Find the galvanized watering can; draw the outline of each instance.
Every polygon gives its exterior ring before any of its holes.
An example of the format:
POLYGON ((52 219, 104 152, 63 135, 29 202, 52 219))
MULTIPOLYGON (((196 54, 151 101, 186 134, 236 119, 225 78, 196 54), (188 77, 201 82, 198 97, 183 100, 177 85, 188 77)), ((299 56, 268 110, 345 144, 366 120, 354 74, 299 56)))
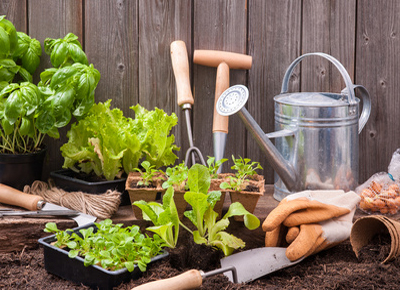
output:
POLYGON ((353 190, 358 184, 358 174, 359 170, 358 153, 359 140, 358 135, 362 130, 370 115, 371 105, 370 98, 367 90, 362 86, 352 84, 350 77, 341 63, 332 56, 322 53, 307 53, 294 60, 285 73, 280 94, 274 97, 275 107, 275 132, 266 135, 243 105, 247 102, 249 93, 247 87, 240 85, 232 86, 222 93, 217 103, 217 111, 220 115, 227 116, 237 113, 264 153, 268 161, 275 171, 274 198, 280 200, 292 193, 307 189, 334 189, 353 190), (295 67, 300 61, 309 56, 320 56, 330 61, 339 71, 344 79, 346 87, 341 93, 304 92, 288 93, 288 87, 289 79, 295 67), (360 92, 363 105, 361 115, 359 109, 360 100, 355 96, 356 89, 360 92), (275 147, 269 139, 275 138, 275 147))

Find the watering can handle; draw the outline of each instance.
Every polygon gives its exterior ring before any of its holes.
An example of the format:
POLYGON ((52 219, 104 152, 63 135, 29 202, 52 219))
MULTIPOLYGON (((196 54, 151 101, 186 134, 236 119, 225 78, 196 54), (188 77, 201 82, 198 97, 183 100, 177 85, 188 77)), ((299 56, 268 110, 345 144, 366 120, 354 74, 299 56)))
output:
POLYGON ((360 85, 353 85, 353 89, 359 89, 359 90, 361 93, 361 99, 363 103, 363 107, 359 120, 358 133, 360 134, 366 123, 369 118, 371 110, 371 102, 369 94, 366 88, 360 85))
POLYGON ((344 79, 346 86, 348 98, 350 105, 354 105, 357 103, 353 87, 354 86, 348 73, 342 64, 335 58, 330 55, 319 52, 314 53, 308 53, 301 56, 294 60, 288 68, 284 76, 282 85, 281 94, 288 93, 288 87, 289 79, 294 69, 298 63, 306 57, 311 56, 320 56, 328 60, 335 65, 335 66, 339 71, 344 79))

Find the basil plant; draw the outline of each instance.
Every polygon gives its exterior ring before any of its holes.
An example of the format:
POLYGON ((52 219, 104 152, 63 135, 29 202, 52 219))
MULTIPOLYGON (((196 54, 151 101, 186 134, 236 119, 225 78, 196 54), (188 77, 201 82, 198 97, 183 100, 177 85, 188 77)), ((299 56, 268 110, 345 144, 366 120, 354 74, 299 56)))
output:
POLYGON ((53 67, 47 69, 40 74, 40 82, 36 85, 32 82, 32 76, 39 65, 42 52, 42 48, 40 42, 21 32, 17 32, 13 24, 2 16, 0 16, 0 149, 0 153, 7 153, 14 154, 35 152, 43 149, 43 138, 47 135, 53 138, 59 138, 59 129, 67 125, 73 116, 77 119, 82 118, 94 104, 94 95, 95 89, 100 79, 100 73, 88 61, 77 36, 71 33, 60 39, 47 38, 44 42, 44 51, 49 56, 53 67))

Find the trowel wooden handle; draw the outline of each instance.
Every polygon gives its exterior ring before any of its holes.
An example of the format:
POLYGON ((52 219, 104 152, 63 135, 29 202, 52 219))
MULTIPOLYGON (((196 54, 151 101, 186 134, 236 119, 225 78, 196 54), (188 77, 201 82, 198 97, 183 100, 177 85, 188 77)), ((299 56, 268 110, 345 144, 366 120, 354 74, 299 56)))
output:
POLYGON ((2 184, 0 184, 0 203, 22 207, 31 211, 35 211, 39 209, 38 208, 37 206, 39 201, 43 200, 44 199, 40 196, 34 195, 24 193, 16 189, 6 185, 2 184))
POLYGON ((193 105, 194 101, 192 93, 190 84, 189 71, 189 67, 188 56, 186 46, 184 41, 178 40, 171 43, 170 48, 171 57, 172 65, 175 77, 177 90, 177 101, 179 106, 185 104, 189 104, 193 105))
POLYGON ((217 67, 222 62, 227 63, 231 69, 250 69, 252 65, 252 56, 239 53, 230 52, 214 50, 195 50, 193 56, 193 62, 201 65, 213 67, 217 67))
POLYGON ((168 290, 181 290, 194 289, 200 287, 202 284, 202 277, 200 271, 192 269, 181 274, 177 276, 171 278, 160 280, 155 281, 140 285, 140 286, 132 288, 132 290, 157 290, 161 289, 168 290))
POLYGON ((222 116, 217 112, 216 107, 217 101, 220 96, 225 90, 229 88, 229 74, 230 72, 228 64, 224 62, 218 65, 217 72, 216 81, 215 98, 213 118, 213 132, 219 132, 228 133, 229 117, 227 116, 222 116))

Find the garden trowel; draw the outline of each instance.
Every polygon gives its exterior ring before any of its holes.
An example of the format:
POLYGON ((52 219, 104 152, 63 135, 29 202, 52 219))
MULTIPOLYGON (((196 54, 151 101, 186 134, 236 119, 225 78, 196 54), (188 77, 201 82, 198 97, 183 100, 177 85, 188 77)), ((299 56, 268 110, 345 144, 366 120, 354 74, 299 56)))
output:
POLYGON ((205 273, 202 271, 192 269, 172 278, 154 281, 131 289, 134 290, 148 290, 165 289, 172 290, 194 289, 200 287, 204 278, 223 273, 231 282, 238 283, 244 283, 249 282, 273 272, 291 266, 300 262, 303 258, 296 261, 292 262, 285 256, 286 248, 278 247, 264 247, 262 248, 257 248, 241 252, 221 259, 221 268, 211 271, 205 273))
MULTIPOLYGON (((77 222, 78 226, 81 226, 95 222, 97 218, 93 216, 87 214, 81 213, 76 214, 76 211, 70 210, 67 208, 50 203, 46 202, 41 196, 30 194, 25 193, 4 184, 0 184, 0 203, 17 206, 24 208, 32 212, 34 211, 38 212, 38 215, 47 216, 42 213, 45 211, 61 211, 63 216, 68 216, 77 222), (71 211, 70 215, 65 212, 71 211)), ((48 216, 57 216, 57 214, 53 215, 48 213, 48 216)), ((29 213, 32 215, 33 213, 29 213)))

